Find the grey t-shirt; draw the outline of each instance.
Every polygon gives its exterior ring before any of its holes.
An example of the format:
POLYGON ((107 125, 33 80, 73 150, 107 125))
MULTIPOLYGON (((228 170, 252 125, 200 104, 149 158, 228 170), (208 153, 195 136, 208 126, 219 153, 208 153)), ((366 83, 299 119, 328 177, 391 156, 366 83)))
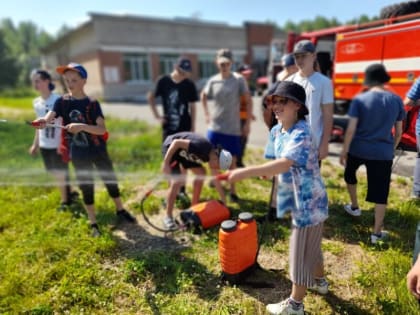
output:
POLYGON ((209 106, 209 111, 211 119, 210 124, 210 130, 230 135, 241 135, 240 118, 240 96, 248 92, 248 87, 242 75, 232 72, 231 76, 224 80, 219 73, 209 79, 204 88, 204 92, 208 98, 214 100, 214 106, 209 106))

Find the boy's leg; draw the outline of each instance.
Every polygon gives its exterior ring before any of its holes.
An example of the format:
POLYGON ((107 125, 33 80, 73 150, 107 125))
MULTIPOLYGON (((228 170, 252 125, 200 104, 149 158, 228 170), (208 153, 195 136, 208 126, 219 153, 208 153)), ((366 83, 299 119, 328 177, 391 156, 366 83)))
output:
POLYGON ((357 197, 357 180, 356 173, 358 168, 363 164, 363 160, 355 157, 349 154, 348 153, 346 165, 344 173, 344 177, 349 195, 351 203, 351 208, 355 209, 359 207, 357 197))
POLYGON ((123 205, 120 198, 120 193, 118 185, 118 181, 114 171, 112 162, 107 152, 104 152, 96 157, 94 160, 94 163, 98 172, 107 189, 108 193, 113 200, 116 206, 117 210, 123 209, 123 205))
POLYGON ((119 219, 127 221, 131 223, 136 222, 136 218, 130 213, 124 209, 124 206, 120 196, 120 192, 117 178, 114 171, 112 162, 107 152, 95 157, 94 163, 107 189, 108 193, 111 197, 115 205, 116 209, 116 214, 119 219))
POLYGON ((357 184, 347 184, 347 190, 349 194, 351 204, 352 208, 359 208, 357 197, 357 184))
POLYGON ((367 170, 368 190, 366 200, 367 201, 375 203, 375 218, 374 229, 373 233, 380 236, 383 228, 385 214, 390 185, 391 180, 392 166, 392 160, 388 161, 380 160, 382 161, 367 161, 366 166, 367 170))
POLYGON ((166 216, 173 219, 173 211, 175 203, 176 197, 182 184, 181 182, 176 180, 177 179, 173 179, 170 181, 170 185, 167 196, 166 212, 166 216))
POLYGON ((373 233, 377 235, 381 235, 381 232, 383 228, 384 223, 384 219, 386 210, 386 204, 375 204, 375 216, 374 229, 373 233))
POLYGON ((64 171, 60 170, 55 170, 51 172, 54 177, 55 177, 60 194, 61 200, 61 204, 69 204, 70 198, 69 200, 69 195, 67 189, 68 188, 66 178, 66 174, 64 171))
POLYGON ((84 205, 88 215, 89 220, 91 225, 96 224, 96 219, 94 203, 94 188, 93 167, 93 163, 88 159, 73 159, 72 162, 74 167, 77 180, 78 181, 79 187, 82 192, 83 199, 84 205))
POLYGON ((198 203, 200 198, 201 193, 204 181, 203 177, 205 176, 206 172, 204 168, 202 167, 195 167, 197 168, 192 168, 191 170, 197 177, 194 178, 193 183, 193 191, 192 200, 191 204, 194 205, 198 203))
POLYGON ((57 153, 56 149, 49 149, 41 148, 40 150, 46 170, 54 177, 55 181, 60 193, 61 204, 67 204, 69 199, 68 198, 66 179, 65 175, 66 167, 68 170, 68 165, 62 161, 61 156, 57 153))

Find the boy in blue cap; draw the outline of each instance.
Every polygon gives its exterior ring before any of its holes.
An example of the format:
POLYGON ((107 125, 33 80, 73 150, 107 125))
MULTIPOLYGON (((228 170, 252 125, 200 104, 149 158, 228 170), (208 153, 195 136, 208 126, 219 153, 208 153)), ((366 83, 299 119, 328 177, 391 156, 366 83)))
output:
POLYGON ((45 128, 46 123, 51 123, 56 117, 62 117, 69 141, 70 155, 82 193, 85 206, 92 230, 92 236, 96 237, 100 235, 100 231, 96 221, 94 201, 94 183, 93 170, 96 168, 116 206, 116 213, 119 220, 124 220, 133 223, 137 220, 127 211, 124 208, 120 197, 120 193, 112 163, 107 151, 105 134, 107 135, 105 120, 99 102, 91 99, 85 94, 84 89, 88 75, 86 70, 82 65, 75 63, 70 63, 67 65, 56 67, 56 71, 63 76, 69 94, 59 98, 55 103, 53 109, 48 112, 45 117, 35 120, 34 123, 39 125, 39 128, 45 128))

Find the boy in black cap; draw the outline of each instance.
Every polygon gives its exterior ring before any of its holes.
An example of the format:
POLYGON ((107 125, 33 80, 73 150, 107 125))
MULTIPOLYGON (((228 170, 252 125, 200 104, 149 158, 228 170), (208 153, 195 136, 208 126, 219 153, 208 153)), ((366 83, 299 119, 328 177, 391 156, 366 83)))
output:
MULTIPOLYGON (((195 132, 196 111, 195 102, 198 101, 198 95, 196 87, 194 83, 190 78, 192 70, 191 61, 185 57, 180 57, 175 65, 173 70, 169 75, 165 75, 158 79, 154 91, 148 93, 148 101, 155 118, 161 122, 163 134, 162 135, 162 142, 170 135, 184 131, 188 131, 195 132), (161 97, 163 108, 163 115, 160 115, 157 109, 155 101, 156 97, 161 97)), ((185 186, 183 185, 177 198, 183 199, 187 202, 188 198, 185 192, 185 186)))
POLYGON ((184 131, 194 131, 196 114, 195 102, 198 101, 198 95, 196 87, 194 83, 190 78, 192 70, 192 66, 190 60, 185 57, 180 57, 175 65, 173 70, 169 75, 165 75, 158 79, 154 91, 148 94, 148 101, 155 118, 161 122, 163 130, 163 137, 162 141, 169 135, 184 131), (163 113, 161 116, 157 109, 155 101, 156 97, 162 97, 163 113))
POLYGON ((311 141, 311 133, 305 117, 309 112, 305 104, 306 97, 304 89, 298 84, 282 80, 267 98, 272 105, 278 124, 271 129, 268 143, 265 152, 265 157, 275 160, 256 166, 251 166, 241 169, 230 171, 228 175, 228 181, 233 182, 254 176, 272 176, 278 174, 277 207, 277 216, 282 217, 287 211, 291 211, 292 221, 292 231, 290 239, 289 257, 290 263, 290 277, 293 284, 291 296, 282 302, 267 305, 267 311, 271 314, 287 314, 304 315, 303 300, 307 288, 311 288, 322 294, 326 294, 328 290, 328 283, 324 277, 323 258, 321 248, 323 225, 328 216, 328 203, 326 190, 321 177, 318 162, 318 154, 311 141))
POLYGON ((56 71, 64 77, 65 83, 70 94, 60 97, 55 103, 53 109, 48 112, 45 116, 34 121, 34 125, 39 125, 39 128, 45 128, 46 123, 51 123, 55 117, 62 117, 66 132, 69 139, 70 155, 76 174, 80 189, 83 195, 83 199, 92 230, 92 236, 96 237, 101 234, 98 226, 96 220, 94 200, 94 169, 96 168, 106 187, 109 194, 112 198, 116 207, 117 218, 132 223, 137 221, 129 212, 124 209, 120 196, 120 193, 113 167, 112 162, 108 154, 106 146, 106 132, 105 120, 99 102, 92 100, 85 94, 84 89, 88 75, 86 70, 82 65, 75 63, 71 63, 67 65, 57 67, 56 71))
POLYGON ((340 163, 345 166, 344 177, 350 197, 351 203, 344 206, 344 210, 351 215, 356 216, 361 215, 357 198, 357 183, 356 172, 361 165, 366 165, 368 187, 366 201, 375 203, 375 220, 374 227, 371 237, 371 243, 374 244, 385 239, 388 233, 382 230, 390 184, 394 152, 400 140, 402 133, 402 121, 405 117, 403 103, 400 97, 386 90, 384 86, 391 78, 382 64, 372 64, 366 68, 364 83, 369 89, 358 95, 352 100, 348 113, 350 117, 348 124, 340 157, 340 163), (395 136, 392 135, 392 128, 395 128, 395 136))

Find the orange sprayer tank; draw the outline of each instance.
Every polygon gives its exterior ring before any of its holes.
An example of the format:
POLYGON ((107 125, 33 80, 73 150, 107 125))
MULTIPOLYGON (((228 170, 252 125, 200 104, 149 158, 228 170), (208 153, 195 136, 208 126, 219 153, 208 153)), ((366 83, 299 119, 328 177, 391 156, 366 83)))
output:
POLYGON ((258 247, 257 224, 251 213, 245 212, 239 214, 238 221, 228 220, 223 221, 219 230, 219 256, 223 275, 225 279, 233 283, 239 283, 247 274, 253 270, 256 265, 256 258, 258 247))
POLYGON ((196 226, 200 226, 204 228, 204 229, 212 227, 221 223, 221 222, 230 218, 230 210, 222 203, 216 200, 212 200, 210 201, 202 202, 190 207, 190 208, 181 212, 181 218, 184 223, 191 223, 196 226))

